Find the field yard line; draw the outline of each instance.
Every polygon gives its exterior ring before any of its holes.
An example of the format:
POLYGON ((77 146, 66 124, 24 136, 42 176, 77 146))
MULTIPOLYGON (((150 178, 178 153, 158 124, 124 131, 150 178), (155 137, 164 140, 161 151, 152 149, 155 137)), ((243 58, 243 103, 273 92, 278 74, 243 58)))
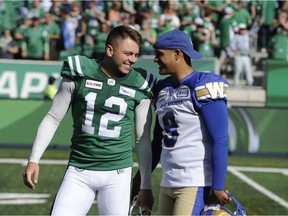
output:
MULTIPOLYGON (((18 159, 8 158, 10 159, 4 158, 6 159, 0 158, 0 163, 16 164, 20 164, 24 166, 26 166, 28 161, 27 159, 18 159)), ((66 160, 57 160, 45 159, 41 159, 39 162, 39 164, 45 164, 50 165, 48 164, 59 165, 67 165, 68 161, 66 160)))
POLYGON ((240 172, 236 169, 232 167, 228 167, 228 171, 242 180, 251 186, 255 189, 267 196, 269 198, 275 201, 287 209, 288 209, 288 202, 287 202, 280 197, 270 191, 256 182, 251 179, 242 173, 240 172))
POLYGON ((47 198, 51 197, 50 196, 50 194, 38 194, 20 193, 0 193, 0 205, 16 205, 39 204, 43 204, 47 202, 47 198))
MULTIPOLYGON (((277 173, 281 173, 285 175, 288 175, 288 169, 286 168, 277 168, 261 167, 257 167, 239 166, 229 166, 227 167, 238 171, 257 172, 266 172, 277 173)), ((20 164, 24 166, 26 166, 28 161, 27 159, 23 159, 5 158, 0 158, 0 163, 15 164, 20 164)), ((43 164, 50 165, 48 164, 59 165, 67 165, 68 161, 69 160, 41 159, 39 163, 39 164, 43 164)), ((133 167, 138 167, 138 163, 136 162, 134 162, 133 167)), ((161 164, 159 163, 157 166, 157 168, 161 168, 161 164)))
POLYGON ((29 200, 25 199, 16 199, 12 200, 0 200, 0 205, 21 205, 34 204, 32 205, 39 204, 43 204, 47 202, 47 200, 43 199, 27 199, 29 200))
POLYGON ((2 199, 6 199, 21 198, 25 199, 36 198, 34 199, 43 198, 47 198, 51 196, 48 194, 39 194, 23 193, 0 193, 1 197, 0 195, 0 200, 2 199))
POLYGON ((255 172, 259 172, 276 173, 282 173, 284 175, 288 175, 288 169, 286 168, 276 168, 260 167, 251 167, 235 166, 229 166, 229 167, 234 169, 238 171, 255 172))

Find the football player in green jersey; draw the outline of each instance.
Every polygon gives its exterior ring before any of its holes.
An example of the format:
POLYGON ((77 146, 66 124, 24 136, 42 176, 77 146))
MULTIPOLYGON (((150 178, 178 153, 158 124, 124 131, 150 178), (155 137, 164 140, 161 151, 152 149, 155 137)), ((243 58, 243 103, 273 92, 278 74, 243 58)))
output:
POLYGON ((73 118, 73 132, 70 156, 67 169, 62 183, 55 199, 51 215, 86 215, 91 207, 96 195, 97 199, 98 211, 99 215, 127 215, 129 210, 130 189, 132 166, 133 162, 131 137, 135 122, 136 149, 142 181, 137 203, 149 213, 153 204, 153 196, 151 190, 151 144, 150 140, 151 112, 150 101, 153 95, 151 89, 156 81, 155 77, 145 70, 133 67, 137 59, 141 42, 141 35, 131 27, 119 26, 112 29, 107 37, 104 58, 99 62, 93 59, 78 55, 69 57, 64 61, 61 71, 62 80, 58 91, 52 102, 50 109, 40 124, 34 141, 31 155, 23 175, 24 183, 30 188, 34 190, 38 181, 39 169, 38 163, 42 155, 49 144, 57 128, 70 106, 73 118))

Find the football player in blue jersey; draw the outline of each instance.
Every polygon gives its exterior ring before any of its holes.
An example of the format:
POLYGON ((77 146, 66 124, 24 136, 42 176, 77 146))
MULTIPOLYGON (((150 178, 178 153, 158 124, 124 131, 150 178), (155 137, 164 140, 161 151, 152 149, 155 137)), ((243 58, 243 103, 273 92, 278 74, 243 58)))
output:
POLYGON ((224 189, 225 180, 228 161, 228 124, 227 93, 228 83, 226 80, 212 72, 199 72, 192 67, 191 58, 197 60, 201 58, 201 54, 194 50, 190 37, 181 30, 176 29, 160 35, 154 45, 155 51, 155 56, 154 60, 159 66, 159 73, 162 75, 171 75, 157 83, 154 94, 154 103, 157 122, 155 129, 156 140, 152 143, 154 149, 158 147, 158 156, 154 154, 154 159, 159 158, 161 153, 162 177, 160 185, 159 200, 159 215, 199 215, 204 207, 206 203, 218 203, 223 205, 231 200, 224 189))
MULTIPOLYGON (((210 203, 223 205, 231 200, 224 188, 228 159, 228 123, 227 94, 228 82, 224 79, 212 72, 199 72, 192 67, 191 58, 197 60, 201 58, 201 54, 194 50, 192 42, 189 36, 180 30, 176 29, 165 33, 159 36, 154 46, 155 50, 155 56, 154 60, 159 66, 159 73, 168 76, 157 83, 154 93, 154 102, 156 117, 156 121, 152 146, 153 157, 152 170, 153 172, 160 159, 162 167, 162 177, 160 185, 158 214, 161 215, 200 215, 205 205, 210 203)), ((134 185, 134 191, 137 191, 137 183, 141 177, 138 172, 133 179, 134 185)))
POLYGON ((106 41, 105 56, 99 63, 82 55, 70 56, 64 61, 61 71, 62 79, 59 90, 53 100, 50 109, 38 127, 31 154, 23 176, 24 184, 34 190, 38 181, 39 169, 39 160, 48 146, 58 126, 70 107, 73 119, 73 135, 71 141, 71 151, 67 169, 50 214, 55 215, 87 215, 97 194, 98 215, 127 215, 129 211, 130 188, 133 159, 131 137, 135 120, 136 147, 141 176, 141 189, 138 195, 137 203, 149 213, 153 204, 153 196, 151 190, 151 143, 150 139, 151 111, 150 101, 153 96, 152 88, 157 79, 144 69, 133 67, 139 54, 139 48, 141 44, 141 37, 139 33, 130 27, 118 26, 110 31, 106 41))

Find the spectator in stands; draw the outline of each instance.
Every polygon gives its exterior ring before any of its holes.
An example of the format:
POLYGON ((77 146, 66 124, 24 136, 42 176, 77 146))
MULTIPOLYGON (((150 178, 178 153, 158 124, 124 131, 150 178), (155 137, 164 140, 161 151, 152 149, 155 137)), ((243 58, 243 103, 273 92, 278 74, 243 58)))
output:
POLYGON ((214 50, 211 43, 211 32, 204 26, 204 22, 202 18, 198 17, 195 20, 196 26, 196 30, 193 34, 193 38, 192 39, 195 43, 195 49, 205 57, 214 57, 214 50))
POLYGON ((156 0, 152 1, 135 1, 135 6, 137 10, 137 14, 136 14, 138 22, 139 23, 141 23, 142 19, 149 19, 150 21, 150 26, 156 30, 156 29, 158 25, 158 19, 160 15, 161 11, 161 9, 159 5, 159 0, 156 0))
POLYGON ((286 12, 281 10, 277 13, 277 17, 273 20, 273 24, 272 39, 269 45, 269 53, 268 57, 272 57, 273 59, 286 60, 287 60, 288 52, 287 48, 288 46, 288 17, 286 12))
POLYGON ((61 2, 57 0, 51 0, 52 4, 49 10, 49 11, 54 17, 54 19, 57 24, 60 24, 61 20, 60 10, 62 6, 61 7, 61 2))
POLYGON ((128 13, 122 13, 121 17, 121 21, 120 25, 127 26, 128 26, 138 31, 140 31, 140 27, 141 29, 140 25, 135 22, 136 21, 135 16, 128 13))
MULTIPOLYGON (((227 7, 226 2, 225 0, 216 0, 218 1, 212 0, 207 0, 206 2, 205 0, 203 6, 204 10, 208 9, 212 11, 213 11, 213 19, 212 21, 216 28, 218 28, 219 27, 223 12, 225 13, 224 9, 227 7)), ((204 11, 203 12, 204 14, 204 11)))
POLYGON ((131 15, 136 15, 137 11, 133 8, 135 7, 134 0, 123 0, 121 1, 122 3, 122 9, 125 13, 129 13, 131 15))
POLYGON ((273 35, 277 34, 288 35, 288 16, 287 12, 283 11, 279 11, 276 18, 273 21, 273 35))
MULTIPOLYGON (((60 50, 69 52, 73 50, 74 54, 77 52, 85 52, 86 46, 94 46, 91 42, 96 34, 100 27, 99 22, 110 22, 112 28, 121 24, 121 18, 123 13, 128 13, 132 15, 129 25, 136 29, 140 25, 143 18, 149 18, 151 27, 159 34, 172 29, 179 28, 190 35, 196 30, 195 26, 191 21, 195 20, 195 17, 200 17, 204 19, 204 27, 208 29, 211 35, 211 42, 217 57, 220 57, 221 49, 223 52, 223 40, 226 41, 228 31, 220 34, 220 22, 223 16, 226 17, 225 9, 228 5, 235 8, 234 16, 238 23, 244 23, 249 27, 254 28, 254 44, 260 49, 267 45, 268 37, 271 32, 271 22, 275 17, 275 9, 279 8, 285 11, 288 7, 288 3, 275 0, 267 1, 257 1, 221 0, 216 1, 208 0, 196 0, 190 1, 168 0, 138 1, 126 0, 122 1, 116 0, 106 1, 90 0, 92 1, 64 0, 49 0, 44 2, 40 0, 18 1, 6 1, 0 0, 0 32, 2 27, 9 27, 15 34, 15 38, 18 44, 20 50, 15 58, 23 58, 27 56, 23 35, 29 21, 24 24, 16 25, 15 21, 20 22, 18 17, 25 18, 30 18, 36 15, 39 19, 39 24, 43 23, 42 18, 47 10, 54 16, 54 21, 61 27, 61 45, 60 50), (253 24, 251 27, 249 15, 251 16, 253 24), (256 44, 258 38, 260 45, 256 44), (78 43, 79 47, 77 47, 76 38, 78 43), (81 14, 85 11, 85 16, 81 14), (70 18, 74 16, 76 20, 70 18), (87 24, 87 30, 84 29, 87 24), (261 31, 258 30, 261 25, 261 31)), ((51 59, 56 59, 51 56, 51 59)), ((265 51, 265 48, 261 50, 265 51)))
POLYGON ((204 26, 210 33, 210 39, 211 45, 216 53, 216 48, 218 51, 219 45, 219 41, 217 37, 221 34, 220 33, 218 29, 217 30, 213 22, 213 12, 211 10, 207 9, 206 9, 204 13, 203 22, 204 20, 204 26))
POLYGON ((94 58, 99 61, 104 57, 105 51, 105 43, 110 30, 111 29, 109 24, 108 22, 104 22, 100 24, 100 31, 95 35, 93 43, 95 44, 93 48, 93 58, 94 58))
MULTIPOLYGON (((87 8, 84 11, 84 16, 88 19, 86 19, 89 23, 89 21, 93 22, 97 22, 97 26, 99 27, 99 22, 105 23, 103 22, 108 22, 110 21, 105 19, 105 14, 102 7, 98 7, 97 5, 97 1, 89 1, 88 4, 87 8)), ((88 22, 87 25, 88 26, 89 26, 88 22)), ((95 26, 94 24, 93 26, 95 26)))
POLYGON ((58 24, 54 21, 54 17, 50 12, 46 12, 45 15, 45 22, 43 25, 48 34, 50 55, 49 59, 52 60, 57 60, 59 59, 60 45, 61 34, 61 30, 58 24))
POLYGON ((268 1, 257 1, 257 7, 260 7, 261 9, 260 21, 259 22, 260 27, 258 37, 259 35, 259 48, 261 52, 266 53, 267 53, 267 49, 271 38, 272 28, 273 21, 276 16, 276 14, 275 12, 278 7, 278 3, 277 0, 272 0, 268 1))
POLYGON ((244 24, 249 28, 251 26, 252 22, 252 18, 250 13, 247 9, 247 2, 245 1, 237 1, 235 4, 235 8, 236 6, 234 13, 234 19, 237 24, 244 24))
POLYGON ((250 49, 249 32, 246 25, 241 23, 240 25, 239 23, 238 30, 239 28, 238 34, 235 34, 235 35, 231 41, 231 46, 230 44, 231 52, 233 52, 229 55, 234 58, 234 83, 235 85, 239 85, 240 79, 240 77, 244 72, 248 87, 253 85, 253 81, 252 66, 250 55, 250 49))
POLYGON ((0 58, 9 59, 14 59, 14 55, 18 53, 19 52, 19 48, 18 45, 12 36, 11 33, 10 29, 6 28, 7 29, 4 29, 2 34, 0 38, 0 58))
POLYGON ((158 31, 159 29, 158 35, 159 35, 165 32, 175 29, 180 28, 180 18, 177 16, 175 8, 175 1, 171 0, 167 0, 169 1, 166 1, 166 5, 165 5, 163 13, 159 16, 158 23, 158 31))
POLYGON ((27 45, 26 41, 28 28, 29 28, 31 24, 31 20, 25 17, 20 20, 20 24, 15 30, 15 32, 14 37, 18 45, 19 49, 19 51, 17 55, 16 53, 16 58, 19 59, 23 59, 27 57, 27 45))
POLYGON ((228 52, 230 44, 230 42, 234 35, 233 24, 233 20, 234 12, 232 8, 231 7, 227 7, 224 9, 225 15, 225 16, 221 18, 219 26, 220 32, 220 55, 218 59, 218 67, 216 71, 217 74, 220 74, 221 70, 222 67, 228 56, 228 52))
POLYGON ((288 1, 278 1, 279 6, 279 10, 280 8, 283 12, 284 11, 288 12, 288 1))
POLYGON ((72 18, 66 8, 61 8, 60 13, 61 19, 62 17, 61 29, 63 41, 63 46, 65 50, 72 50, 75 48, 76 38, 76 29, 78 24, 76 19, 72 18))
POLYGON ((72 2, 70 6, 70 16, 75 19, 75 23, 77 23, 77 26, 75 30, 76 38, 76 44, 74 45, 80 46, 81 50, 82 49, 85 43, 85 36, 87 28, 86 22, 85 21, 83 17, 82 10, 80 6, 77 2, 72 2))
POLYGON ((117 0, 113 0, 113 2, 112 6, 108 11, 107 15, 107 19, 111 22, 112 27, 118 26, 121 22, 121 2, 117 0))
POLYGON ((196 5, 191 3, 193 2, 187 2, 183 15, 181 19, 181 27, 179 28, 183 29, 187 26, 192 25, 196 17, 201 17, 200 16, 200 14, 197 16, 197 15, 194 11, 194 6, 196 5))
POLYGON ((29 4, 28 2, 28 17, 32 19, 33 17, 37 17, 38 19, 39 24, 41 24, 45 22, 45 11, 43 7, 41 5, 41 1, 39 0, 33 0, 32 2, 30 1, 32 5, 30 9, 29 4))
MULTIPOLYGON (((158 2, 159 1, 152 1, 154 2, 149 1, 147 5, 145 3, 145 7, 143 4, 142 6, 140 5, 138 10, 139 12, 138 14, 137 12, 136 22, 137 22, 141 25, 143 19, 149 19, 150 27, 154 29, 157 33, 158 24, 158 20, 160 8, 158 2), (151 4, 152 3, 154 4, 151 4)), ((144 3, 146 2, 142 2, 142 4, 144 3)))
POLYGON ((143 55, 154 55, 155 53, 153 46, 156 41, 157 37, 157 33, 156 30, 152 29, 150 25, 150 20, 148 19, 143 19, 141 25, 141 30, 138 32, 141 34, 142 38, 142 43, 140 47, 140 54, 143 55))
POLYGON ((10 29, 15 27, 16 21, 18 18, 18 16, 16 12, 16 8, 14 6, 14 1, 0 0, 0 35, 4 29, 10 28, 10 29))
POLYGON ((27 59, 40 60, 49 60, 49 42, 48 33, 43 27, 39 25, 39 21, 37 17, 33 17, 31 26, 27 29, 27 36, 25 39, 27 50, 27 59))

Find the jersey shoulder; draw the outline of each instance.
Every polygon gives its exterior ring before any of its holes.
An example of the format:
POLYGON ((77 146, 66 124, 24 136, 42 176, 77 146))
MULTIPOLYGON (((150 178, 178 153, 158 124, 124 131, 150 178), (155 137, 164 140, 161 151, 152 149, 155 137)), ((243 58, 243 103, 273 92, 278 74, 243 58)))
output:
POLYGON ((154 94, 156 95, 163 89, 169 86, 173 85, 172 78, 172 76, 168 76, 168 77, 158 80, 153 90, 154 94))
POLYGON ((199 72, 195 72, 196 74, 195 81, 194 79, 195 84, 193 85, 197 100, 200 101, 204 101, 206 102, 210 100, 217 100, 222 99, 227 100, 228 81, 226 80, 222 77, 218 75, 213 73, 199 72))
POLYGON ((157 80, 156 76, 151 73, 148 71, 142 68, 133 68, 131 72, 130 71, 131 76, 129 76, 128 82, 136 86, 139 90, 144 91, 150 94, 154 94, 153 93, 152 91, 156 84, 157 80))
POLYGON ((91 77, 95 76, 95 67, 96 69, 98 68, 98 64, 95 59, 91 59, 85 56, 77 55, 73 56, 70 56, 65 59, 62 66, 61 71, 61 76, 71 78, 69 79, 74 79, 78 77, 78 78, 83 77, 91 77))

